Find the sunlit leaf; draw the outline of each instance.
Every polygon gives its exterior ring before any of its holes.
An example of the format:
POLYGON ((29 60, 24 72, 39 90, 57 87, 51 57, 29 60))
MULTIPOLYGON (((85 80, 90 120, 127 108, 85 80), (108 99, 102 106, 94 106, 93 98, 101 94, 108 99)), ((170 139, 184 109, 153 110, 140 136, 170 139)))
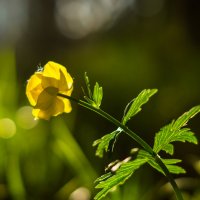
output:
MULTIPOLYGON (((102 190, 94 197, 95 200, 99 200, 106 196, 108 192, 112 190, 113 188, 122 184, 129 178, 130 178, 133 173, 141 166, 147 162, 147 158, 139 158, 139 157, 135 159, 135 160, 124 163, 122 163, 121 167, 115 172, 117 173, 113 173, 111 177, 110 177, 109 175, 107 179, 103 179, 101 182, 100 180, 99 184, 95 187, 100 189, 102 190)), ((108 174, 110 175, 110 173, 108 174)))
POLYGON ((197 144, 197 138, 195 137, 193 132, 191 132, 189 128, 181 128, 184 127, 186 125, 190 118, 194 117, 194 116, 200 112, 200 106, 195 106, 197 107, 194 107, 187 112, 185 113, 181 116, 175 121, 173 121, 169 124, 165 126, 156 134, 154 144, 153 150, 157 153, 162 150, 172 155, 174 151, 174 148, 171 142, 179 141, 184 142, 190 142, 196 144, 197 144))
POLYGON ((200 106, 196 106, 192 108, 187 112, 186 112, 182 115, 174 122, 173 127, 174 130, 177 130, 186 125, 187 125, 187 123, 189 120, 190 119, 194 117, 194 116, 200 112, 200 106))
POLYGON ((127 105, 125 111, 124 116, 122 120, 122 123, 125 124, 135 115, 139 112, 141 111, 141 106, 146 103, 148 102, 149 98, 157 92, 157 89, 146 89, 144 90, 134 99, 127 105))
POLYGON ((86 71, 84 75, 84 76, 86 87, 87 87, 88 95, 89 98, 92 99, 92 93, 90 87, 89 76, 88 78, 86 71))
MULTIPOLYGON (((163 159, 161 158, 162 161, 166 166, 170 173, 177 174, 185 173, 186 171, 181 167, 176 165, 176 164, 181 162, 181 160, 179 159, 163 159)), ((147 152, 143 150, 140 150, 140 156, 146 158, 148 158, 148 161, 147 161, 149 165, 150 165, 158 171, 162 173, 163 175, 164 173, 163 169, 159 166, 155 160, 155 159, 152 155, 147 152)))
POLYGON ((94 86, 93 93, 92 93, 90 85, 89 78, 87 75, 87 73, 84 74, 85 83, 87 88, 87 93, 89 94, 85 94, 84 90, 83 88, 84 96, 85 100, 94 107, 99 108, 101 104, 103 96, 103 88, 99 86, 99 85, 96 81, 96 84, 94 86))
MULTIPOLYGON (((117 135, 122 131, 118 129, 110 133, 105 135, 101 138, 95 141, 94 140, 93 146, 97 146, 96 155, 100 157, 103 157, 104 150, 106 153, 109 149, 109 148, 111 141, 115 140, 117 136, 117 135)), ((113 144, 114 146, 114 143, 113 144)))
POLYGON ((111 177, 112 175, 113 177, 113 173, 109 172, 105 174, 104 174, 95 180, 95 182, 101 182, 111 177))
POLYGON ((169 154, 172 155, 173 155, 174 151, 174 146, 172 144, 168 144, 163 147, 163 151, 164 151, 169 154))
POLYGON ((97 82, 96 83, 94 87, 93 96, 93 100, 97 108, 99 108, 100 107, 103 96, 103 91, 102 86, 101 88, 97 82))

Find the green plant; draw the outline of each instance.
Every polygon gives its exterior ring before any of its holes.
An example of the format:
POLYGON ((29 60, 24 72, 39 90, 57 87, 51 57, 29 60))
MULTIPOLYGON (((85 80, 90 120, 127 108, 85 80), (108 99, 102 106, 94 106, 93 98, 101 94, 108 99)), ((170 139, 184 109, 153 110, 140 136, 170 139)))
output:
MULTIPOLYGON (((178 200, 182 200, 183 198, 181 193, 176 183, 171 174, 176 174, 185 173, 185 170, 176 164, 182 161, 179 159, 169 159, 163 158, 158 154, 163 151, 170 155, 173 155, 174 151, 174 147, 173 142, 189 142, 197 144, 197 139, 189 128, 186 128, 187 122, 193 117, 200 112, 200 106, 195 106, 175 120, 174 120, 169 124, 160 129, 160 131, 155 135, 153 148, 148 144, 137 134, 130 130, 127 126, 128 121, 141 111, 142 106, 157 92, 157 89, 145 89, 126 106, 121 121, 118 120, 104 111, 100 108, 103 96, 103 89, 96 83, 92 92, 89 79, 85 72, 85 80, 87 92, 84 92, 84 100, 74 98, 63 93, 57 92, 57 97, 74 101, 81 106, 93 111, 94 112, 116 125, 116 130, 110 133, 95 141, 92 145, 97 146, 96 155, 102 158, 105 151, 106 153, 110 148, 114 148, 115 142, 118 138, 119 134, 125 133, 138 143, 142 148, 138 150, 136 158, 129 157, 125 160, 112 163, 108 172, 100 177, 96 181, 96 188, 101 189, 94 198, 95 200, 99 200, 106 196, 108 192, 117 186, 124 184, 126 180, 130 178, 136 170, 145 164, 149 164, 152 167, 166 176, 173 188, 178 200)), ((41 97, 43 103, 40 108, 40 103, 36 102, 37 109, 41 109, 41 112, 47 112, 44 109, 44 104, 47 98, 34 93, 34 95, 41 97)), ((55 96, 55 91, 53 94, 49 92, 48 87, 41 89, 42 93, 45 92, 49 95, 55 96)), ((59 85, 60 80, 56 79, 59 85)), ((46 77, 44 76, 42 82, 46 77)))
MULTIPOLYGON (((185 170, 181 167, 176 164, 182 161, 179 159, 165 159, 160 157, 158 153, 161 151, 164 151, 172 156, 174 152, 174 147, 172 143, 177 141, 182 142, 189 142, 197 144, 197 140, 193 133, 190 129, 185 127, 190 119, 200 112, 200 106, 196 106, 191 109, 187 112, 182 115, 176 120, 174 120, 169 124, 160 129, 160 130, 155 136, 153 149, 142 139, 136 134, 129 129, 126 125, 127 122, 140 111, 143 104, 147 103, 151 96, 153 96, 157 91, 157 89, 146 89, 144 90, 126 106, 121 122, 117 120, 102 110, 100 108, 101 103, 103 95, 102 88, 96 82, 93 92, 91 91, 88 77, 85 73, 86 84, 88 92, 88 96, 85 96, 86 101, 79 100, 75 100, 79 105, 87 108, 97 113, 116 125, 117 129, 110 133, 105 135, 101 138, 95 141, 93 145, 97 147, 96 155, 103 157, 103 153, 108 151, 111 141, 113 145, 112 148, 114 148, 115 140, 117 140, 119 134, 123 133, 123 132, 127 134, 133 139, 140 144, 143 149, 139 150, 137 157, 133 160, 129 160, 126 162, 122 162, 118 163, 119 167, 115 170, 107 173, 103 175, 96 180, 97 183, 96 188, 101 189, 97 194, 94 199, 98 200, 104 197, 110 191, 115 187, 124 183, 138 168, 147 163, 155 169, 163 174, 167 177, 171 184, 176 194, 177 199, 181 200, 183 198, 179 189, 176 183, 170 173, 176 174, 185 173, 185 170)), ((74 100, 71 96, 67 98, 74 100)), ((61 94, 59 96, 65 96, 61 94)))

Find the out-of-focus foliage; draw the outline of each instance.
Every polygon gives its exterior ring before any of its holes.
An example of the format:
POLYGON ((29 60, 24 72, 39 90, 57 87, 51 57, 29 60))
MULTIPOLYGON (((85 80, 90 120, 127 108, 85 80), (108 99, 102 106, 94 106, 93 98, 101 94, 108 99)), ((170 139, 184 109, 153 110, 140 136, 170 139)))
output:
POLYGON ((65 199, 76 189, 80 187, 85 187, 85 191, 90 197, 91 193, 88 189, 92 190, 93 182, 96 176, 96 172, 91 165, 62 119, 53 120, 46 123, 39 122, 35 120, 31 113, 31 107, 25 105, 20 108, 17 104, 19 91, 16 80, 15 56, 11 48, 6 51, 0 52, 0 63, 3 67, 1 70, 1 90, 0 109, 1 113, 0 120, 0 148, 1 152, 0 167, 0 174, 1 194, 0 199, 7 199, 7 198, 23 200, 24 199, 33 199, 48 198, 65 199), (85 173, 85 169, 87 169, 87 173, 85 173))

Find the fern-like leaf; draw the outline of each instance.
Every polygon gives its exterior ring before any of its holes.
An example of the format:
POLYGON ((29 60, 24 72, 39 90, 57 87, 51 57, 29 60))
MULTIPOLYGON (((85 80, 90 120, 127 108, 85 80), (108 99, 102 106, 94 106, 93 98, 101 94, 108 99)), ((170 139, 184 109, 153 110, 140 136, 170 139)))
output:
POLYGON ((146 103, 147 103, 150 97, 154 95, 157 91, 157 89, 146 89, 144 90, 134 99, 126 106, 123 119, 122 118, 122 123, 125 125, 131 118, 139 112, 141 111, 141 106, 146 103))
POLYGON ((99 108, 100 108, 101 103, 103 96, 103 88, 99 86, 99 85, 96 81, 95 87, 94 85, 93 93, 92 93, 90 85, 89 76, 88 78, 87 73, 85 73, 84 76, 86 86, 87 90, 88 95, 87 93, 86 95, 83 89, 84 95, 84 97, 86 101, 94 107, 99 108))
POLYGON ((90 99, 92 99, 92 92, 90 88, 90 84, 89 77, 88 77, 86 72, 85 71, 84 78, 87 89, 88 95, 89 100, 90 99))
POLYGON ((96 83, 94 87, 93 96, 93 100, 95 104, 95 105, 98 109, 100 107, 103 96, 103 91, 102 86, 101 88, 97 82, 96 83))
POLYGON ((106 153, 109 149, 109 147, 112 140, 113 142, 113 144, 112 149, 113 149, 115 142, 116 138, 121 131, 122 130, 118 129, 110 133, 105 135, 101 138, 95 141, 94 140, 93 146, 97 146, 96 155, 100 157, 103 157, 104 150, 106 153))
POLYGON ((122 163, 121 167, 114 173, 112 174, 110 171, 108 174, 104 175, 103 179, 99 179, 99 184, 95 187, 100 189, 102 190, 94 197, 95 200, 99 200, 106 196, 108 192, 112 190, 113 188, 122 184, 129 178, 130 178, 133 173, 141 166, 147 162, 147 158, 141 158, 139 157, 134 160, 126 163, 122 163), (113 174, 112 175, 112 176, 109 175, 113 174), (106 178, 107 177, 109 178, 106 178))
POLYGON ((197 144, 197 138, 195 137, 193 132, 191 132, 189 128, 183 128, 187 123, 190 119, 200 112, 200 106, 195 106, 197 107, 194 107, 187 112, 185 113, 176 120, 165 126, 157 133, 155 137, 153 150, 157 153, 162 150, 172 155, 174 151, 173 143, 172 145, 171 143, 176 141, 187 142, 185 141, 192 143, 197 144))
MULTIPOLYGON (((177 174, 181 174, 186 172, 183 168, 175 164, 182 162, 181 161, 180 159, 165 159, 161 158, 162 161, 166 166, 170 173, 177 174)), ((160 166, 159 166, 155 160, 155 158, 150 154, 144 150, 140 150, 140 156, 146 158, 148 158, 148 161, 147 161, 149 165, 150 165, 155 169, 163 174, 164 174, 164 172, 160 166)))

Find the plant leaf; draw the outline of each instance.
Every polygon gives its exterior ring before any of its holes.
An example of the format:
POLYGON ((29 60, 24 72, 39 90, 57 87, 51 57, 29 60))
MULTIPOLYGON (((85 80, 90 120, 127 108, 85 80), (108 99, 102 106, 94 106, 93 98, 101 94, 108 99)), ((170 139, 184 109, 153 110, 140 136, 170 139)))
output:
POLYGON ((84 76, 86 87, 87 87, 88 95, 89 98, 92 99, 92 93, 90 87, 89 76, 88 78, 86 71, 84 75, 84 76))
POLYGON ((99 200, 106 196, 108 192, 112 190, 113 188, 122 184, 141 166, 147 162, 147 158, 139 158, 139 157, 135 159, 135 160, 124 163, 122 163, 121 167, 117 170, 115 174, 112 174, 112 176, 106 179, 104 179, 101 181, 99 183, 96 187, 96 188, 100 188, 101 190, 94 198, 95 200, 99 200))
POLYGON ((98 109, 100 107, 103 96, 103 91, 102 86, 101 88, 97 82, 96 83, 94 87, 93 96, 93 100, 95 104, 95 105, 98 109))
POLYGON ((171 144, 166 144, 162 149, 167 153, 171 155, 173 155, 174 151, 174 146, 171 144))
MULTIPOLYGON (((98 145, 96 152, 96 155, 100 157, 103 157, 104 150, 106 153, 109 149, 110 143, 111 141, 116 139, 117 135, 122 131, 119 129, 116 130, 110 133, 105 135, 101 138, 95 141, 94 140, 93 146, 97 146, 98 145)), ((113 144, 114 146, 115 141, 113 144)), ((114 147, 113 145, 112 149, 114 147)))
POLYGON ((109 172, 105 174, 104 174, 95 180, 95 184, 97 182, 101 182, 111 177, 112 175, 113 177, 113 173, 109 172))
MULTIPOLYGON (((182 174, 187 172, 181 167, 176 165, 173 164, 176 164, 176 163, 172 164, 167 164, 165 163, 167 159, 166 159, 162 159, 162 160, 166 166, 170 173, 177 174, 182 174)), ((148 163, 149 164, 158 171, 165 175, 162 169, 155 161, 156 160, 151 159, 153 160, 149 160, 148 163)), ((177 163, 181 161, 178 160, 178 158, 176 162, 177 162, 177 163)), ((168 159, 169 160, 176 160, 177 159, 174 159, 168 159)))
POLYGON ((182 115, 175 121, 173 125, 173 129, 177 130, 186 125, 189 120, 190 119, 194 117, 194 116, 200 112, 200 106, 196 106, 192 108, 187 112, 186 112, 182 115))
POLYGON ((122 123, 125 125, 131 118, 132 117, 137 114, 137 113, 141 111, 141 106, 146 103, 148 102, 149 98, 157 92, 157 89, 146 89, 144 90, 134 99, 126 106, 123 119, 122 118, 122 123), (128 109, 129 107, 129 111, 128 109))
POLYGON ((88 94, 85 94, 84 90, 83 88, 84 96, 85 100, 94 107, 98 108, 100 107, 103 96, 103 88, 99 86, 99 85, 96 81, 93 91, 93 93, 92 93, 89 80, 89 77, 88 77, 86 72, 85 71, 84 78, 87 89, 88 94))
POLYGON ((181 128, 185 126, 189 120, 190 119, 200 112, 200 106, 195 106, 197 107, 194 107, 187 112, 185 113, 181 116, 175 121, 173 121, 169 124, 165 126, 157 133, 155 137, 153 150, 157 153, 162 150, 172 155, 174 151, 174 149, 173 144, 169 144, 172 142, 178 141, 185 142, 190 142, 196 144, 197 144, 197 138, 195 137, 193 132, 191 132, 189 128, 181 128))
MULTIPOLYGON (((169 171, 170 172, 174 174, 179 174, 187 172, 181 167, 176 165, 176 164, 181 162, 181 160, 179 159, 165 159, 161 158, 161 159, 168 169, 169 171)), ((148 158, 148 161, 147 161, 149 165, 150 165, 158 171, 162 173, 163 175, 164 173, 162 169, 157 163, 154 158, 154 157, 144 150, 140 150, 140 156, 146 158, 148 158)))

